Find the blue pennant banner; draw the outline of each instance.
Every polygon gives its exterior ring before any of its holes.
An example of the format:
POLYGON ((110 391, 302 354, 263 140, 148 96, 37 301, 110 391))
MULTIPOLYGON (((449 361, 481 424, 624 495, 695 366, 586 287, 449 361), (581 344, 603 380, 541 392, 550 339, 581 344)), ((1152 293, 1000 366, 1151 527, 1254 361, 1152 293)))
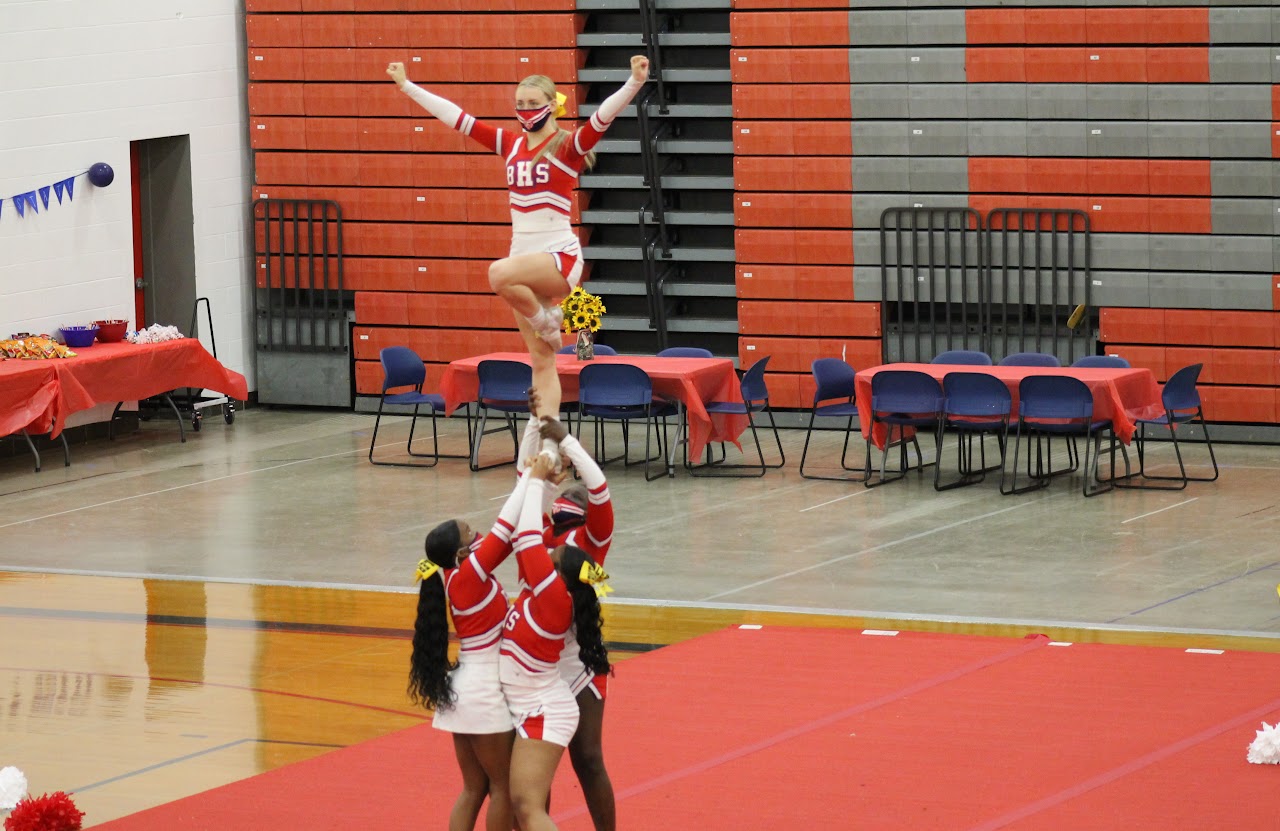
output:
MULTIPOLYGON (((60 205, 65 197, 68 202, 73 201, 75 180, 81 174, 77 174, 43 187, 24 193, 14 195, 10 198, 19 216, 24 217, 28 209, 38 215, 41 202, 45 210, 49 209, 51 201, 51 191, 60 205)), ((0 206, 3 206, 4 199, 0 199, 0 206)))

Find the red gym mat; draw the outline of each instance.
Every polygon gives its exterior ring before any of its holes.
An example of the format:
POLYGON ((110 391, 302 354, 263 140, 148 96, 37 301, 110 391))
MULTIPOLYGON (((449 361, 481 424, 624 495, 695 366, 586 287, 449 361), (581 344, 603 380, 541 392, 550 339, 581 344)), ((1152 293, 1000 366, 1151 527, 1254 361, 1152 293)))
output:
MULTIPOLYGON (((644 830, 668 828, 743 829, 1013 829, 1261 828, 1275 822, 1280 766, 1249 765, 1245 753, 1261 722, 1280 719, 1280 656, 1260 653, 1196 653, 1183 650, 912 633, 886 634, 774 627, 724 630, 627 661, 618 667, 606 713, 606 754, 618 799, 619 828, 644 830)), ((448 737, 425 724, 98 826, 113 831, 152 829, 399 829, 443 827, 459 782, 448 737)), ((567 759, 553 791, 553 815, 563 830, 592 828, 567 759)))

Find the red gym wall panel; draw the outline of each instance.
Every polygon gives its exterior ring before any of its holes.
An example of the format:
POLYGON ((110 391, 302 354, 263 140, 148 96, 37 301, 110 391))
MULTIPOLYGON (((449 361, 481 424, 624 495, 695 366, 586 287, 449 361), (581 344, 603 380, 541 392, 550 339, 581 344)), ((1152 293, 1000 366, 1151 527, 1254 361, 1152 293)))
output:
MULTIPOLYGON (((343 208, 346 285, 356 295, 356 387, 361 395, 381 392, 381 371, 376 350, 396 343, 412 345, 428 364, 428 387, 435 384, 448 361, 485 351, 524 348, 506 305, 492 294, 487 279, 488 263, 507 254, 510 242, 510 212, 501 160, 436 120, 393 87, 384 74, 389 61, 404 61, 410 78, 452 100, 474 116, 510 122, 512 84, 531 73, 549 74, 567 96, 567 120, 575 119, 584 89, 576 81, 586 53, 575 45, 585 19, 565 0, 247 0, 246 30, 251 142, 255 150, 255 180, 251 198, 332 200, 343 208)), ((264 236, 258 233, 259 271, 266 265, 264 236)), ((571 222, 579 223, 582 199, 572 206, 571 222)), ((288 238, 274 247, 293 248, 288 238)))

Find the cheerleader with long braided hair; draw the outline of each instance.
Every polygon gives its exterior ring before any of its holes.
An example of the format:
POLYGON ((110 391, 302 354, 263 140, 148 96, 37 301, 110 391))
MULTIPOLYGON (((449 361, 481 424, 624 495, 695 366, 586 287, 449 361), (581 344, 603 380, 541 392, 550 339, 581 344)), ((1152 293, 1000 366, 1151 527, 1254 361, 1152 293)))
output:
POLYGON ((412 646, 408 691, 412 701, 434 710, 433 726, 453 734, 455 753, 463 779, 463 789, 451 810, 448 831, 472 831, 486 795, 490 801, 485 824, 486 831, 511 831, 513 812, 509 788, 509 764, 514 737, 513 724, 499 681, 499 654, 508 603, 505 592, 492 572, 510 554, 512 535, 529 481, 527 475, 517 484, 489 534, 482 539, 463 520, 449 520, 433 528, 425 540, 425 557, 419 561, 416 575, 421 582, 412 646), (457 663, 451 662, 448 656, 450 615, 460 644, 457 663))
POLYGON ((555 461, 540 452, 527 469, 528 489, 518 522, 514 546, 520 569, 528 583, 508 613, 501 650, 500 681, 517 732, 510 764, 511 800, 522 831, 545 831, 556 827, 547 813, 547 803, 556 767, 579 725, 579 709, 573 693, 557 667, 569 628, 575 628, 580 660, 597 675, 607 675, 611 670, 603 638, 599 597, 610 590, 602 583, 608 577, 581 547, 560 544, 549 551, 543 542, 543 494, 554 474, 555 461))

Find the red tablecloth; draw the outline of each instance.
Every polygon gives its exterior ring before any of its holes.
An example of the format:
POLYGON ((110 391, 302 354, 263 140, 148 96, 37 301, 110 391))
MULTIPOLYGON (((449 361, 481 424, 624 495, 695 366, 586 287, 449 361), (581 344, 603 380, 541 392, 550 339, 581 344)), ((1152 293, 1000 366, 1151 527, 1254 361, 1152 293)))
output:
POLYGON ((246 378, 220 364, 197 339, 186 338, 154 344, 109 343, 78 350, 75 358, 38 361, 8 360, 0 363, 0 436, 26 429, 58 436, 70 414, 99 404, 138 400, 183 387, 212 390, 243 401, 248 396, 246 378))
POLYGON ((880 369, 922 371, 941 381, 950 372, 979 372, 991 375, 1003 381, 1012 394, 1012 419, 1016 421, 1018 408, 1018 388, 1022 379, 1031 375, 1057 375, 1075 378, 1085 383, 1093 394, 1095 420, 1111 419, 1116 434, 1124 443, 1129 443, 1135 429, 1134 415, 1162 411, 1159 387, 1151 370, 1143 368, 1119 368, 987 366, 901 363, 870 368, 856 373, 856 399, 862 431, 876 447, 883 449, 887 431, 885 424, 871 425, 871 379, 880 369))
MULTIPOLYGON (((57 373, 51 365, 55 361, 49 360, 43 361, 11 360, 0 361, 0 437, 16 433, 43 418, 56 407, 58 395, 57 373)), ((46 433, 48 427, 39 430, 46 433)))
MULTIPOLYGON (((697 459, 708 442, 736 442, 749 423, 745 415, 708 414, 704 403, 716 401, 742 402, 739 382, 731 360, 719 358, 662 358, 647 356, 598 356, 590 362, 580 361, 573 355, 557 355, 557 368, 564 400, 575 400, 578 389, 578 374, 590 364, 619 363, 635 366, 645 371, 652 380, 655 394, 668 400, 682 402, 686 410, 690 459, 697 459)), ((446 402, 447 411, 451 413, 462 404, 476 400, 478 389, 478 364, 484 360, 506 360, 530 363, 527 353, 494 353, 454 361, 447 368, 440 382, 440 391, 446 402)))

